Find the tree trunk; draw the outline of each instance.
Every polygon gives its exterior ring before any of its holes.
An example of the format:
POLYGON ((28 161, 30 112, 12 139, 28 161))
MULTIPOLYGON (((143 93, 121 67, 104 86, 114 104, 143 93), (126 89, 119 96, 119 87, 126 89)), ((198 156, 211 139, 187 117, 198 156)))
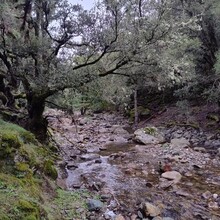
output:
POLYGON ((134 93, 134 108, 135 120, 134 122, 135 130, 138 126, 138 120, 139 122, 138 114, 138 110, 137 95, 137 88, 135 88, 134 93))
POLYGON ((45 108, 45 98, 40 97, 35 94, 33 94, 29 93, 27 97, 28 112, 29 116, 28 123, 28 129, 36 135, 36 137, 38 140, 43 142, 47 140, 47 128, 48 124, 47 120, 43 117, 43 113, 45 108))

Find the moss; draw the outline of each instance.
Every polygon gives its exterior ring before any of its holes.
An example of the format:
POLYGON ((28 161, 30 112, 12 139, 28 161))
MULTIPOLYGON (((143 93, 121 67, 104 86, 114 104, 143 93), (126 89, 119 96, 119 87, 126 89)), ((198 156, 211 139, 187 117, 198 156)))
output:
POLYGON ((56 186, 54 181, 51 179, 56 179, 58 175, 53 162, 57 159, 57 155, 47 146, 43 146, 35 142, 34 136, 27 131, 20 127, 0 120, 0 168, 1 166, 0 175, 0 219, 5 220, 13 219, 14 220, 30 220, 49 219, 53 220, 70 219, 75 219, 74 215, 80 218, 82 213, 77 213, 77 207, 82 207, 85 202, 85 198, 80 197, 78 194, 72 194, 66 191, 62 191, 63 195, 58 200, 54 199, 56 186), (62 210, 66 205, 70 205, 70 212, 64 216, 62 210), (49 179, 43 173, 53 178, 49 179), (2 156, 2 152, 4 152, 4 156, 2 156), (65 218, 71 216, 73 218, 65 218))
POLYGON ((24 220, 37 220, 36 216, 35 216, 32 214, 28 216, 23 219, 24 220))
POLYGON ((7 133, 3 134, 1 138, 3 140, 1 141, 7 143, 10 147, 17 148, 19 148, 21 145, 20 141, 18 140, 18 136, 14 133, 7 133))
POLYGON ((25 163, 16 163, 16 168, 19 172, 20 171, 24 172, 29 170, 29 165, 25 163))
POLYGON ((20 211, 24 213, 23 214, 25 217, 23 219, 35 220, 39 219, 39 214, 40 212, 38 207, 35 207, 37 206, 33 204, 29 201, 21 199, 21 200, 18 201, 18 206, 17 206, 20 211))
POLYGON ((154 127, 145 127, 144 130, 145 133, 151 135, 155 135, 157 133, 157 129, 154 127))
POLYGON ((3 220, 10 220, 10 218, 5 214, 0 211, 0 219, 3 220))
POLYGON ((21 132, 20 131, 20 136, 24 144, 25 143, 30 143, 37 144, 37 141, 35 137, 32 133, 25 130, 21 132))
POLYGON ((30 212, 35 212, 36 210, 36 209, 29 201, 23 200, 19 200, 18 205, 19 209, 24 210, 30 212))
POLYGON ((49 176, 53 179, 55 179, 53 180, 57 179, 58 175, 56 168, 55 169, 53 161, 49 160, 46 160, 44 163, 44 167, 43 169, 45 174, 49 176))

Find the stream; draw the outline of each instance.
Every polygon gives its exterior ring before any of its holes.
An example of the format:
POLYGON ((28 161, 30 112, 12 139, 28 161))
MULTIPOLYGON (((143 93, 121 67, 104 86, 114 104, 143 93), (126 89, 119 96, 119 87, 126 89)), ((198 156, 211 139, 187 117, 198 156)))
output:
POLYGON ((77 124, 72 123, 72 119, 60 111, 50 110, 49 114, 58 116, 50 120, 50 125, 53 130, 54 135, 62 150, 62 156, 66 166, 65 167, 66 175, 62 176, 65 181, 68 190, 87 189, 98 194, 100 198, 105 197, 105 205, 101 212, 88 214, 88 219, 117 219, 108 217, 108 212, 113 212, 118 215, 120 214, 122 220, 147 219, 184 220, 199 219, 216 220, 220 219, 220 180, 219 157, 211 155, 207 152, 196 150, 191 147, 172 147, 167 144, 161 144, 141 145, 133 142, 129 127, 128 121, 121 116, 108 113, 96 114, 84 117, 78 115, 77 124), (168 161, 173 170, 178 171, 182 176, 181 180, 176 184, 171 184, 171 182, 161 177, 160 168, 160 162, 168 161), (144 216, 142 204, 147 202, 160 209, 160 214, 157 216, 144 216))

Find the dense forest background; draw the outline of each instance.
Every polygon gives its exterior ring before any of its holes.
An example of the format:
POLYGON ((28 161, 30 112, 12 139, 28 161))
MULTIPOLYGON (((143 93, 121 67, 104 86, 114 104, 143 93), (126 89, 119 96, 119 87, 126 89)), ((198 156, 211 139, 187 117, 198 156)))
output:
POLYGON ((218 0, 159 0, 155 1, 143 0, 105 0, 96 2, 95 7, 90 10, 85 10, 79 5, 71 5, 67 1, 53 0, 46 1, 38 0, 1 0, 0 11, 0 86, 1 114, 4 119, 18 123, 32 131, 41 139, 46 139, 47 121, 43 115, 46 105, 59 107, 69 112, 82 108, 82 113, 88 108, 98 111, 110 109, 120 111, 134 118, 134 123, 138 123, 138 116, 149 116, 151 108, 160 107, 172 102, 178 102, 178 106, 186 106, 189 101, 219 103, 220 81, 219 82, 220 64, 219 42, 220 36, 220 4, 218 0))

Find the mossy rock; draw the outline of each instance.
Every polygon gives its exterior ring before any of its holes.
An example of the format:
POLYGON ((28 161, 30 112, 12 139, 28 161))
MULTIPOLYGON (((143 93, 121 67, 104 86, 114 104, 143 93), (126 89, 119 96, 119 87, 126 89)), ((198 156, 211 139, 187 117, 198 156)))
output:
POLYGON ((49 176, 53 179, 56 180, 58 176, 58 173, 55 167, 54 168, 54 164, 53 161, 49 160, 46 160, 44 163, 44 165, 43 170, 45 174, 49 176))

